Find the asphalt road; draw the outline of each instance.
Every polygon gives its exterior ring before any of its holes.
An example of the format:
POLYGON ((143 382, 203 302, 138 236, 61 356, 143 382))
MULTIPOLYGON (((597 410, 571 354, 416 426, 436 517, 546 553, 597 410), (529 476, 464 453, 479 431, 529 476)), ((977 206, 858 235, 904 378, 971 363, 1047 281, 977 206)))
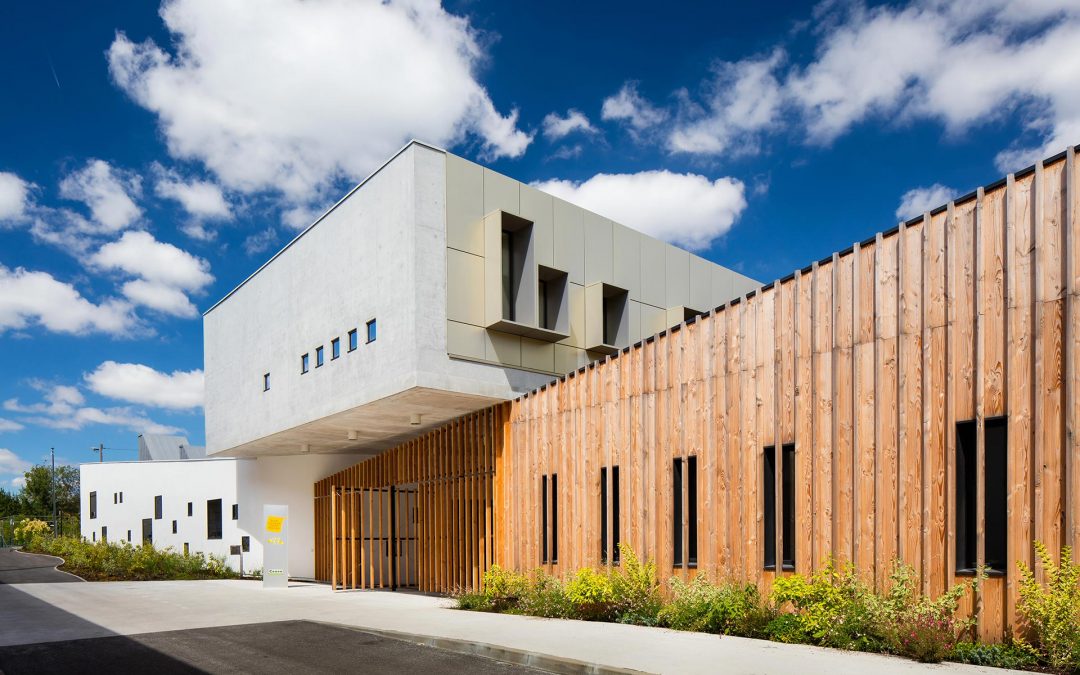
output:
POLYGON ((303 621, 277 622, 31 644, 0 648, 0 672, 9 675, 32 673, 150 673, 157 675, 180 673, 465 673, 480 675, 538 674, 542 671, 384 637, 340 626, 303 621))
POLYGON ((83 580, 73 575, 54 569, 63 561, 59 558, 45 555, 23 553, 9 548, 0 548, 0 584, 82 582, 83 580))

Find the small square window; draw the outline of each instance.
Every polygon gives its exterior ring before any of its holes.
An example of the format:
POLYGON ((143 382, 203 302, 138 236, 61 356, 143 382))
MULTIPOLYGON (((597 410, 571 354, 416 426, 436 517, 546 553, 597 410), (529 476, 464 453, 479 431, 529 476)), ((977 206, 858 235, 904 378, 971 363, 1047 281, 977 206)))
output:
POLYGON ((331 342, 331 360, 339 358, 340 354, 340 341, 338 338, 334 338, 331 342))
POLYGON ((309 354, 304 354, 301 358, 301 364, 302 368, 301 370, 302 374, 309 372, 309 354))
POLYGON ((353 329, 348 332, 348 351, 353 351, 357 349, 358 343, 358 333, 356 329, 353 329))
POLYGON ((377 326, 376 319, 372 319, 366 323, 367 343, 375 342, 377 335, 377 326))
POLYGON ((324 348, 321 346, 316 349, 316 368, 324 365, 324 348))
POLYGON ((270 373, 264 373, 263 379, 264 391, 268 391, 270 388, 270 373))

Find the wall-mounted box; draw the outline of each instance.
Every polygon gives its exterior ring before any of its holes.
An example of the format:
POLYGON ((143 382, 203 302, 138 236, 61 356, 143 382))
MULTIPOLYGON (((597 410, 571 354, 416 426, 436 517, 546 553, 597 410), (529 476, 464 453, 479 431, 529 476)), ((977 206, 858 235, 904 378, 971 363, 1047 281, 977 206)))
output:
POLYGON ((604 283, 598 282, 585 286, 585 310, 586 350, 612 355, 630 344, 630 319, 629 296, 628 290, 604 283))

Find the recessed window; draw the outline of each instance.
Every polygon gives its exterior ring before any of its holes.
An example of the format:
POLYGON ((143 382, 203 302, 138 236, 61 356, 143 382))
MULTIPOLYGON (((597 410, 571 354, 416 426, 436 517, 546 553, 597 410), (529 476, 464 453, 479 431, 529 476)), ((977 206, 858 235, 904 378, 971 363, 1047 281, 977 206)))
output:
POLYGON ((123 491, 119 492, 119 503, 122 504, 123 504, 124 500, 123 495, 123 491))
POLYGON ((132 540, 132 533, 130 529, 128 530, 127 531, 127 541, 130 543, 132 540))
POLYGON ((957 422, 956 461, 956 542, 956 564, 958 573, 974 573, 978 566, 979 527, 977 514, 981 490, 984 520, 983 529, 984 564, 992 573, 1005 573, 1007 566, 1007 421, 1003 416, 984 420, 983 477, 981 484, 978 479, 977 421, 957 422))
POLYGON ((102 542, 107 542, 108 540, 108 527, 106 526, 102 526, 101 531, 101 538, 102 542))
POLYGON ((188 501, 187 506, 187 514, 190 518, 193 514, 193 503, 188 501))
POLYGON ((270 388, 270 373, 265 373, 263 377, 263 383, 264 387, 263 391, 268 391, 270 388))
POLYGON ((541 564, 558 564, 558 505, 557 474, 541 475, 541 521, 542 525, 541 540, 541 564))
POLYGON ((301 358, 301 370, 302 374, 309 372, 310 366, 309 358, 309 354, 304 354, 301 358))
POLYGON ((222 537, 222 499, 207 500, 207 539, 214 540, 220 540, 222 537))
POLYGON ((114 505, 118 503, 118 493, 114 493, 114 505))
POLYGON ((324 365, 324 348, 321 346, 316 349, 316 368, 324 365))
POLYGON ((685 565, 692 567, 697 565, 697 459, 695 455, 685 458, 675 458, 673 462, 672 485, 673 511, 673 563, 677 566, 685 565), (683 527, 683 499, 684 489, 686 496, 686 528, 683 527), (686 541, 684 550, 684 534, 686 541))
POLYGON ((348 332, 348 351, 353 351, 357 349, 358 345, 358 331, 355 329, 353 329, 348 332))
POLYGON ((190 554, 189 543, 185 542, 183 545, 183 552, 185 556, 189 555, 190 554))
POLYGON ((155 507, 154 505, 155 512, 154 519, 161 519, 163 509, 162 496, 158 495, 160 496, 155 496, 154 501, 155 507))
POLYGON ((242 552, 250 552, 250 536, 242 536, 241 541, 241 548, 242 552))
POLYGON ((92 491, 89 496, 89 512, 90 510, 89 519, 97 519, 97 495, 96 491, 92 491))
POLYGON ((148 544, 152 544, 153 540, 152 533, 152 524, 153 520, 149 518, 142 519, 142 542, 144 545, 148 544))
POLYGON ((92 541, 95 541, 96 543, 96 532, 92 532, 92 541))
POLYGON ((340 354, 340 341, 337 337, 331 340, 331 360, 339 358, 340 354))
POLYGON ((600 467, 601 522, 600 526, 601 538, 601 563, 605 564, 610 560, 614 564, 619 564, 619 543, 620 539, 619 526, 619 466, 612 466, 609 473, 608 467, 600 467), (610 538, 609 535, 608 522, 609 504, 611 517, 610 538))
POLYGON ((776 466, 777 458, 775 445, 764 448, 764 466, 762 486, 764 526, 764 569, 776 570, 777 538, 777 496, 781 496, 782 512, 780 521, 782 538, 782 569, 794 569, 794 527, 795 523, 794 482, 794 444, 786 444, 781 447, 780 464, 780 484, 778 493, 776 481, 776 466))
POLYGON ((371 319, 366 323, 366 327, 367 343, 375 342, 377 335, 377 326, 376 319, 371 319))
POLYGON ((232 520, 239 520, 239 508, 238 504, 232 504, 232 520))
POLYGON ((173 534, 176 534, 178 530, 178 524, 176 520, 172 520, 172 526, 171 530, 173 534))

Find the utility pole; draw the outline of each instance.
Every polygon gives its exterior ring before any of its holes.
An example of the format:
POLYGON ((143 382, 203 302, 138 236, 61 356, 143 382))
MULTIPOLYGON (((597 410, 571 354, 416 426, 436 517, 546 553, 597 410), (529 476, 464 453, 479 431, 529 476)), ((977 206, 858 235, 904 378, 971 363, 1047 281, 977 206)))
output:
POLYGON ((55 453, 54 448, 50 448, 52 478, 51 482, 52 490, 53 514, 53 526, 55 534, 59 534, 59 523, 57 517, 56 484, 55 453))
POLYGON ((91 448, 91 451, 99 454, 99 463, 103 462, 104 445, 102 442, 99 446, 91 448))

